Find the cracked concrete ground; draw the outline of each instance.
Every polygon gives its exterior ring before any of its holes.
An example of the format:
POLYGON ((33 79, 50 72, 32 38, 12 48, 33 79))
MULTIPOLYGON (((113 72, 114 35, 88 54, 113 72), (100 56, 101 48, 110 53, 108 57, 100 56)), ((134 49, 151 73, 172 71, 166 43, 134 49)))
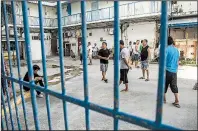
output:
MULTIPOLYGON (((174 101, 174 97, 172 93, 169 88, 167 95, 167 104, 164 104, 163 123, 166 124, 183 129, 193 130, 197 130, 197 91, 192 89, 197 79, 197 71, 196 67, 179 67, 178 76, 179 97, 180 99, 181 108, 179 109, 175 107, 170 104, 174 101)), ((134 69, 129 72, 129 92, 125 93, 120 93, 120 110, 137 116, 151 120, 155 120, 156 103, 157 91, 158 69, 158 65, 150 65, 150 81, 146 82, 138 79, 141 75, 141 69, 134 69)), ((101 105, 106 107, 113 108, 113 66, 112 61, 110 61, 107 76, 110 82, 107 84, 101 81, 101 73, 99 69, 99 60, 94 60, 92 66, 88 66, 89 98, 91 102, 101 105)), ((68 114, 68 121, 69 129, 85 129, 85 121, 84 108, 75 105, 67 102, 68 114)), ((65 129, 64 124, 62 101, 50 95, 50 104, 52 125, 52 129, 55 130, 65 129)), ((90 126, 92 130, 96 129, 101 130, 109 130, 113 129, 113 118, 91 111, 90 112, 90 126)), ((67 91, 67 95, 83 100, 84 99, 83 94, 83 74, 80 75, 65 82, 65 86, 67 91)), ((41 99, 37 98, 38 108, 38 113, 40 125, 40 130, 48 129, 48 123, 47 116, 45 98, 41 99)), ((35 129, 34 124, 31 101, 29 99, 26 103, 27 111, 27 116, 29 129, 35 129)), ((119 124, 119 130, 129 130, 134 129, 138 130, 143 128, 135 125, 120 121, 119 124)), ((70 65, 79 66, 80 62, 78 61, 73 61, 68 58, 65 58, 65 65, 68 66, 70 65)), ((18 105, 21 123, 24 130, 25 128, 22 108, 22 104, 18 105)), ((48 75, 52 75, 60 72, 60 70, 56 68, 48 68, 47 71, 48 75)), ((61 87, 60 82, 59 84, 50 86, 49 89, 59 92, 61 92, 61 87)), ((51 59, 46 63, 49 65, 54 64, 58 64, 59 62, 58 58, 56 57, 51 59)), ((16 117, 14 108, 12 112, 13 116, 15 125, 15 129, 17 129, 16 117)), ((26 67, 22 67, 22 74, 26 73, 26 67)), ((14 68, 15 77, 17 77, 17 70, 18 69, 14 68)), ((124 85, 120 85, 120 89, 124 89, 124 85)), ((15 84, 17 89, 17 84, 15 84)), ((37 64, 41 65, 40 63, 37 64)))

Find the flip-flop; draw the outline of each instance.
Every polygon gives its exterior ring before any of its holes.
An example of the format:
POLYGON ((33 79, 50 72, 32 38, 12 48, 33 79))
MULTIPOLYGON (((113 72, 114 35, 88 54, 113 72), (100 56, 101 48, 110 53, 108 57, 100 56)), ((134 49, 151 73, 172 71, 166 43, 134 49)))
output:
POLYGON ((146 79, 144 77, 140 77, 139 79, 146 79))
POLYGON ((175 103, 171 103, 176 107, 178 108, 182 107, 178 104, 174 102, 175 103))

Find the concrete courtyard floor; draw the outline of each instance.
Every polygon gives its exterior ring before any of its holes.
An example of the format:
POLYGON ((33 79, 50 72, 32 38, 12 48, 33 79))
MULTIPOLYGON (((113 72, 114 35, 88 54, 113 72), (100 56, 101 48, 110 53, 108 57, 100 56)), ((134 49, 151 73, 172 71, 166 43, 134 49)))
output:
MULTIPOLYGON (((178 76, 178 82, 180 103, 181 107, 180 109, 173 106, 171 103, 174 102, 174 96, 169 88, 167 95, 167 102, 164 106, 163 115, 163 123, 166 124, 183 129, 190 130, 197 130, 197 91, 192 89, 194 85, 197 80, 197 67, 184 67, 179 67, 178 76)), ((155 119, 157 90, 158 72, 158 65, 153 63, 150 67, 150 81, 146 82, 138 79, 141 75, 141 70, 133 68, 129 73, 129 92, 120 92, 120 111, 121 111, 154 121, 155 119)), ((101 105, 106 107, 113 108, 113 64, 111 60, 109 64, 109 69, 107 73, 107 78, 109 79, 109 83, 105 83, 101 81, 101 74, 99 64, 99 60, 94 60, 92 66, 88 66, 89 98, 90 102, 101 105)), ((75 105, 70 103, 67 103, 68 122, 70 130, 74 130, 85 129, 85 114, 84 108, 75 105)), ((62 101, 50 95, 50 103, 52 126, 52 130, 64 130, 64 123, 62 101)), ((97 113, 93 111, 90 111, 90 125, 92 130, 113 130, 113 118, 97 113)), ((83 73, 81 75, 66 81, 65 88, 66 86, 67 95, 83 100, 84 99, 83 84, 83 73)), ((40 124, 40 128, 48 130, 48 122, 46 108, 45 98, 37 98, 38 108, 38 112, 40 124)), ((32 105, 30 100, 26 100, 27 113, 27 117, 29 129, 35 129, 33 116, 32 111, 32 105)), ((119 130, 139 130, 144 128, 135 125, 120 121, 119 124, 119 130)), ((25 129, 23 114, 22 104, 18 105, 20 117, 20 119, 23 129, 25 129)), ((65 65, 73 65, 80 66, 78 61, 73 61, 69 58, 65 58, 65 65)), ((48 65, 53 64, 59 65, 59 61, 57 57, 53 57, 55 58, 50 58, 47 62, 48 65)), ((49 89, 59 92, 61 92, 61 87, 60 83, 49 87, 49 89)), ((48 75, 59 72, 61 71, 58 68, 54 69, 49 67, 48 71, 48 75)), ((14 116, 15 129, 17 129, 16 117, 14 108, 13 111, 13 118, 14 116)), ((22 67, 22 75, 27 71, 26 67, 22 67)), ((14 70, 15 78, 17 75, 17 70, 15 67, 14 70)), ((124 88, 124 85, 120 85, 120 90, 124 88)))

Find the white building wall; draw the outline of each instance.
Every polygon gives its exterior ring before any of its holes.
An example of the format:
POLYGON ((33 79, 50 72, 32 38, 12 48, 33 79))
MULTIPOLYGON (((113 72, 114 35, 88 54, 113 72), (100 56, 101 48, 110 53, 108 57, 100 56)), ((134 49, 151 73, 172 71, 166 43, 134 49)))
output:
MULTIPOLYGON (((138 23, 130 24, 130 25, 127 29, 124 34, 128 34, 126 35, 122 35, 124 36, 123 39, 125 42, 126 47, 130 41, 135 42, 136 40, 140 40, 147 39, 148 41, 149 46, 152 48, 154 47, 155 42, 156 24, 155 22, 144 22, 142 23, 138 23)), ((89 29, 87 32, 87 42, 91 42, 93 47, 94 43, 97 43, 98 47, 101 47, 102 42, 100 40, 101 36, 107 43, 109 48, 113 48, 112 47, 114 43, 114 35, 110 35, 108 29, 106 28, 102 28, 98 29, 89 29), (89 33, 92 33, 92 36, 89 36, 89 33)))
POLYGON ((128 37, 128 41, 136 42, 134 41, 139 40, 147 39, 148 41, 149 46, 152 47, 153 47, 153 46, 155 42, 156 25, 156 23, 154 22, 143 22, 141 23, 130 24, 129 28, 127 30, 128 37))
POLYGON ((42 58, 41 51, 41 47, 40 40, 32 40, 32 36, 38 35, 37 36, 39 35, 36 33, 30 33, 30 40, 31 50, 32 60, 41 60, 42 58))
POLYGON ((95 42, 96 43, 99 49, 102 45, 102 41, 100 41, 100 38, 104 38, 102 39, 107 42, 108 45, 107 46, 108 48, 112 48, 114 44, 114 35, 110 35, 108 31, 108 29, 103 28, 105 29, 100 28, 102 29, 90 29, 86 32, 88 33, 87 42, 91 42, 91 43, 93 47, 95 42), (92 36, 89 36, 89 33, 92 33, 92 36))
MULTIPOLYGON (((33 36, 38 36, 39 33, 30 33, 30 40, 31 48, 32 60, 40 60, 42 59, 41 46, 41 41, 37 39, 38 40, 33 39, 33 36)), ((52 52, 51 51, 51 34, 49 33, 45 33, 45 41, 44 39, 45 45, 45 50, 46 56, 50 56, 52 52)), ((24 38, 24 33, 23 36, 24 38)))
POLYGON ((182 5, 183 12, 197 11, 197 1, 177 1, 177 3, 179 6, 180 8, 182 5))
MULTIPOLYGON (((46 18, 54 18, 58 17, 56 15, 56 9, 55 7, 45 6, 43 4, 43 16, 46 18)), ((29 16, 37 17, 39 16, 38 9, 38 4, 30 3, 28 3, 28 10, 29 8, 28 13, 29 16)), ((21 15, 22 15, 22 6, 21 2, 17 2, 16 5, 16 9, 15 7, 16 11, 16 14, 21 15)))

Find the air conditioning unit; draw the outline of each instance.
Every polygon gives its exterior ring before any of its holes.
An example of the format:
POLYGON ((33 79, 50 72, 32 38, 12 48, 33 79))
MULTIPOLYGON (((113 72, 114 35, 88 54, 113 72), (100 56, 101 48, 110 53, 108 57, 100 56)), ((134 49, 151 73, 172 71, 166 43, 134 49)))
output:
POLYGON ((113 35, 114 34, 114 30, 112 29, 109 30, 109 35, 113 35))

